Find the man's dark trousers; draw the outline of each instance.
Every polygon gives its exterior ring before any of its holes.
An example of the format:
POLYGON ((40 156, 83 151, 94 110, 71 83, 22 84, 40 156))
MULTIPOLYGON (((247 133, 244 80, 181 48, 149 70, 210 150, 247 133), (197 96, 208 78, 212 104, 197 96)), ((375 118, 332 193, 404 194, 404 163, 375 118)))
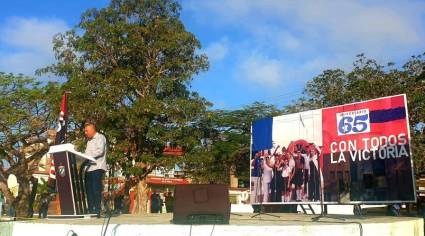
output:
POLYGON ((86 173, 86 185, 87 197, 89 213, 100 214, 101 205, 102 193, 102 183, 103 175, 105 171, 101 169, 97 169, 99 170, 90 171, 86 173))

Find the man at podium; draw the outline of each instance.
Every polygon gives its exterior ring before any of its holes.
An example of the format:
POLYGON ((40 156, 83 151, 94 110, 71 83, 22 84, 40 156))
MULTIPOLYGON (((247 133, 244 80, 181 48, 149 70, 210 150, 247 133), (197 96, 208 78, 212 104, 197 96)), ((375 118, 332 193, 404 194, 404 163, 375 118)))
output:
POLYGON ((97 214, 97 217, 100 217, 101 202, 102 196, 102 182, 103 176, 106 170, 106 154, 107 150, 106 139, 104 135, 97 132, 95 124, 92 122, 86 122, 84 129, 85 135, 88 139, 86 147, 84 154, 94 158, 96 162, 92 162, 87 170, 86 177, 86 186, 88 207, 88 211, 93 214, 97 214))

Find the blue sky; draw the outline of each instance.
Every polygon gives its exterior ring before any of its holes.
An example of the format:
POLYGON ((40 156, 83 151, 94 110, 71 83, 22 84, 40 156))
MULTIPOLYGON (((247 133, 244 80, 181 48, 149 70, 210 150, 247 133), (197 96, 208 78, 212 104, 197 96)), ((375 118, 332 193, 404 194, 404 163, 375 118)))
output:
MULTIPOLYGON (((425 1, 370 1, 340 0, 336 1, 324 0, 299 1, 283 0, 216 0, 212 1, 192 0, 182 0, 182 19, 188 30, 194 33, 201 42, 202 51, 210 57, 210 70, 195 77, 191 87, 214 104, 214 108, 235 109, 256 101, 263 101, 280 107, 299 97, 305 82, 326 69, 333 68, 349 69, 357 54, 362 53, 383 63, 391 61, 400 65, 414 55, 425 52, 425 1)), ((65 31, 79 22, 80 15, 88 8, 106 6, 109 1, 103 0, 71 0, 63 1, 41 0, 2 1, 2 9, 0 13, 0 71, 33 75, 35 69, 51 64, 54 60, 51 44, 52 36, 56 33, 65 31)))

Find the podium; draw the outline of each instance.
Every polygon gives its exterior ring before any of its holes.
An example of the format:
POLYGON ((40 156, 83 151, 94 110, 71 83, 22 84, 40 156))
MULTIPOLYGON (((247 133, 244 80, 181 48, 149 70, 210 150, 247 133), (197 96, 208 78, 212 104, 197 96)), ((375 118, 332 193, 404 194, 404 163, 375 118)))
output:
POLYGON ((57 191, 59 195, 59 202, 61 211, 61 215, 78 215, 87 214, 87 204, 84 177, 85 172, 84 169, 86 161, 95 161, 95 159, 75 150, 74 145, 70 144, 63 144, 59 145, 51 146, 48 153, 53 155, 53 158, 55 167, 57 191))

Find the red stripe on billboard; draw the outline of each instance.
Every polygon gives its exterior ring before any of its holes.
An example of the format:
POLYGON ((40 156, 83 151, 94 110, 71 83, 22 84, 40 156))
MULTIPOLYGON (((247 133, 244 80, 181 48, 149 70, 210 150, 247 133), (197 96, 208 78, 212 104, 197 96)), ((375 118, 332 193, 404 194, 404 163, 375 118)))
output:
POLYGON ((338 114, 342 114, 346 113, 355 112, 383 110, 397 108, 405 106, 405 98, 402 94, 394 97, 384 98, 352 104, 328 108, 324 108, 322 111, 323 145, 323 150, 325 154, 333 152, 345 151, 349 151, 354 148, 357 150, 370 149, 378 145, 381 146, 384 142, 391 143, 404 144, 408 143, 408 134, 407 119, 401 119, 380 123, 365 122, 363 125, 361 121, 356 122, 355 113, 352 120, 351 125, 353 128, 358 122, 357 127, 368 126, 369 130, 366 132, 354 132, 345 134, 340 134, 338 131, 339 128, 344 129, 340 127, 342 120, 338 122, 337 118, 338 114))

